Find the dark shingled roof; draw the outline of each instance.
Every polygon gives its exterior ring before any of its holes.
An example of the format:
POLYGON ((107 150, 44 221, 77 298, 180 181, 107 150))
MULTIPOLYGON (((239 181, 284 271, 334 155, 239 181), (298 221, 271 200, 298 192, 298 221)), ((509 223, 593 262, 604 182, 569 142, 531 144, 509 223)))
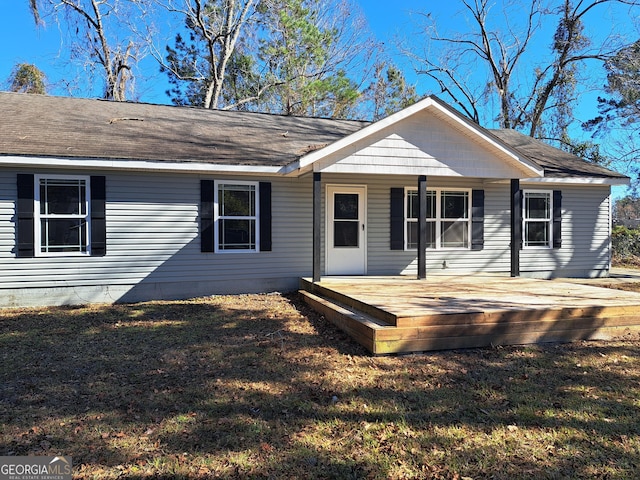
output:
POLYGON ((292 117, 264 114, 145 104, 2 92, 0 96, 0 155, 37 156, 122 159, 262 166, 283 166, 307 153, 340 139, 366 126, 368 122, 292 117))
POLYGON ((581 158, 514 130, 488 130, 505 143, 521 152, 544 169, 544 176, 552 178, 589 177, 602 178, 627 178, 626 176, 586 161, 581 158))
MULTIPOLYGON (((304 155, 341 139, 367 126, 370 122, 284 116, 256 113, 109 101, 100 100, 0 92, 0 155, 137 160, 280 167, 288 164, 304 155)), ((497 138, 544 168, 545 177, 560 178, 578 177, 627 178, 620 174, 587 162, 575 156, 512 130, 488 130, 497 138)))

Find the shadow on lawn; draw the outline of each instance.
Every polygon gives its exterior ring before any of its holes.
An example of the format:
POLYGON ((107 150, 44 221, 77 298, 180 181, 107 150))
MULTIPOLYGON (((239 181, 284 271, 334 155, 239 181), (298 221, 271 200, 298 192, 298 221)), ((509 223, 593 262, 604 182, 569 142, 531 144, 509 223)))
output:
POLYGON ((242 296, 223 301, 122 305, 5 314, 0 323, 0 346, 2 353, 0 413, 0 455, 71 454, 80 474, 113 476, 116 470, 131 478, 151 473, 172 477, 238 477, 387 478, 404 462, 413 475, 450 477, 459 474, 475 477, 490 473, 495 478, 591 476, 595 465, 601 470, 609 463, 630 476, 640 465, 631 452, 640 427, 640 413, 637 402, 638 369, 612 363, 602 369, 580 364, 589 352, 601 358, 639 358, 638 346, 544 346, 485 349, 372 359, 331 326, 298 304, 296 297, 242 296), (531 443, 546 444, 546 448, 528 450, 528 435, 531 443), (621 392, 632 384, 636 391, 621 392))

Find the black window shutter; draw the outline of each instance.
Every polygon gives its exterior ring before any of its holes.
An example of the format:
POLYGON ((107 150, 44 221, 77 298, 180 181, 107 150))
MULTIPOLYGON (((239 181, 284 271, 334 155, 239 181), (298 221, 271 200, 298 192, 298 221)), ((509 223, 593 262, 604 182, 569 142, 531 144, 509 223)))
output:
POLYGON ((272 209, 271 186, 271 182, 259 182, 259 199, 260 221, 260 251, 272 251, 272 209))
POLYGON ((482 250, 484 246, 484 212, 485 194, 484 190, 472 190, 472 235, 471 250, 482 250))
POLYGON ((201 252, 215 252, 214 224, 214 200, 215 184, 213 180, 201 180, 201 194, 200 217, 200 230, 201 252))
POLYGON ((390 250, 404 250, 404 188, 390 188, 390 250))
POLYGON ((553 193, 553 248, 557 249, 561 248, 562 244, 562 192, 559 190, 554 190, 553 193))
POLYGON ((90 252, 91 256, 106 256, 106 185, 105 176, 91 176, 90 179, 91 208, 90 206, 91 216, 91 245, 90 252))
POLYGON ((34 175, 30 174, 18 174, 17 177, 16 232, 17 245, 16 254, 19 257, 34 257, 35 252, 34 249, 34 175))

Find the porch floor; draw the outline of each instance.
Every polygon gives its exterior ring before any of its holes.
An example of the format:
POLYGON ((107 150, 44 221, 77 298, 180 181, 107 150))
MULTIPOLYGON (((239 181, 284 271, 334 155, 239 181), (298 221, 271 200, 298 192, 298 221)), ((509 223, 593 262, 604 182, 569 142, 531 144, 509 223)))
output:
POLYGON ((500 345, 580 340, 585 339, 607 339, 633 332, 640 332, 640 293, 636 293, 568 282, 486 275, 466 276, 433 276, 421 281, 410 277, 324 277, 317 284, 308 279, 301 279, 301 292, 306 302, 374 354, 379 354, 500 345))

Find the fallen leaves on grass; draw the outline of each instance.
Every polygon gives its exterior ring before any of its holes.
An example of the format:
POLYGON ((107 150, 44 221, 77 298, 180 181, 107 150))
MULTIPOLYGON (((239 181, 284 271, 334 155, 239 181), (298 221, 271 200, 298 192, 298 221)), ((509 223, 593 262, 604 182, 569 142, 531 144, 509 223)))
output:
POLYGON ((0 455, 72 455, 76 478, 160 477, 169 478, 497 478, 631 478, 640 468, 637 453, 640 449, 640 343, 636 340, 470 350, 373 358, 292 296, 272 295, 215 296, 191 301, 0 311, 0 455))

